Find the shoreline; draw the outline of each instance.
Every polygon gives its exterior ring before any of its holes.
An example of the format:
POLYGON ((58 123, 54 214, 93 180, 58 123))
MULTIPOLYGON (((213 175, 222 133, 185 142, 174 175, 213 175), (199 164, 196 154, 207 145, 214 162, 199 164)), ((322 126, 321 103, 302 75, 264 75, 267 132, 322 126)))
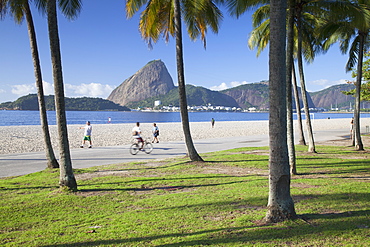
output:
MULTIPOLYGON (((263 120, 259 121, 216 121, 213 129, 210 122, 190 122, 191 133, 193 140, 242 136, 263 135, 268 135, 268 120, 263 120)), ((41 126, 37 125, 29 125, 25 126, 0 126, 0 154, 23 153, 44 151, 44 144, 41 126)), ((121 124, 92 124, 92 138, 93 146, 118 146, 130 144, 132 139, 131 131, 135 124, 133 123, 127 124, 123 123, 121 124)), ((160 142, 184 141, 184 139, 181 122, 167 122, 165 123, 156 123, 160 130, 160 134, 158 138, 160 142)), ((350 130, 350 119, 345 118, 339 119, 318 119, 312 120, 313 131, 318 130, 324 130, 343 129, 350 130)), ((67 125, 70 149, 79 148, 82 142, 84 130, 79 128, 85 125, 67 125)), ((57 145, 57 125, 49 125, 49 131, 55 154, 59 152, 57 145)), ((152 123, 142 123, 140 127, 142 131, 142 137, 147 138, 153 138, 151 131, 153 126, 152 123)), ((365 131, 366 126, 370 126, 370 118, 361 118, 361 130, 365 131)), ((297 122, 295 119, 294 124, 295 132, 297 129, 297 122)), ((302 124, 305 131, 305 119, 302 124)))

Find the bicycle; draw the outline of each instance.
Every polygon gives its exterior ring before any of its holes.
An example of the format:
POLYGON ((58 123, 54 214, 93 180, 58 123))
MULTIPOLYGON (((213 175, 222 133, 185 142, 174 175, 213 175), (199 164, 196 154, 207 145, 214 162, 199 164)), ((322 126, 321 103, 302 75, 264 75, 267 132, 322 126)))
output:
POLYGON ((145 139, 147 140, 142 139, 144 140, 144 145, 142 149, 139 147, 141 147, 141 143, 138 142, 136 138, 135 140, 134 138, 133 143, 130 147, 130 152, 132 155, 136 155, 140 150, 140 149, 146 153, 146 154, 150 154, 152 152, 153 148, 153 146, 150 140, 150 138, 145 139))

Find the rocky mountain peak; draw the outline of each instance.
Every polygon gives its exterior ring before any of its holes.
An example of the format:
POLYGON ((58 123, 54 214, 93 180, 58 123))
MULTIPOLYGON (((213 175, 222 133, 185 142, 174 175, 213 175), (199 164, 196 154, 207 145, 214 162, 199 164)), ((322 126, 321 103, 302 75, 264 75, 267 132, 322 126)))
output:
POLYGON ((116 103, 123 106, 130 102, 134 102, 146 99, 152 97, 166 94, 175 87, 172 79, 164 63, 160 60, 153 60, 148 63, 142 68, 129 78, 127 79, 116 88, 112 92, 107 99, 116 103))

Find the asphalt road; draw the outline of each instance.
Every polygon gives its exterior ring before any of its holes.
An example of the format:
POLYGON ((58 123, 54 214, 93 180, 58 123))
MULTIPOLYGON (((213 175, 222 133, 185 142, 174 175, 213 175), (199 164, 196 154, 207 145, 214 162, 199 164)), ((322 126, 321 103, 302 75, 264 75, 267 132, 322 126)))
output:
MULTIPOLYGON (((175 142, 155 143, 154 148, 151 154, 140 152, 136 155, 131 155, 129 149, 130 145, 119 146, 99 147, 76 149, 71 149, 72 164, 73 168, 85 168, 95 166, 155 159, 162 159, 179 156, 184 156, 186 153, 186 147, 183 141, 175 142)), ((34 152, 32 153, 6 154, 0 154, 0 177, 6 177, 23 175, 35 172, 40 171, 46 168, 46 160, 44 152, 34 152)), ((198 140, 194 140, 194 144, 199 154, 204 153, 224 150, 242 147, 252 147, 269 146, 268 135, 255 135, 253 136, 247 136, 224 138, 198 140)), ((319 131, 314 132, 315 141, 318 142, 348 138, 348 129, 339 130, 319 131)))

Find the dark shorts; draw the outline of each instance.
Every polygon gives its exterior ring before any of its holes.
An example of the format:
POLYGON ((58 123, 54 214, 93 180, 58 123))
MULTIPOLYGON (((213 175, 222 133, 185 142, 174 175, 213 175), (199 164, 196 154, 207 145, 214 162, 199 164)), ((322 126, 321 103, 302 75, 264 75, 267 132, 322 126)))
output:
POLYGON ((91 136, 84 136, 84 139, 83 140, 91 141, 91 136))
POLYGON ((135 139, 139 142, 144 142, 142 138, 140 137, 135 139))
POLYGON ((157 133, 154 133, 153 136, 156 137, 160 134, 157 133))

